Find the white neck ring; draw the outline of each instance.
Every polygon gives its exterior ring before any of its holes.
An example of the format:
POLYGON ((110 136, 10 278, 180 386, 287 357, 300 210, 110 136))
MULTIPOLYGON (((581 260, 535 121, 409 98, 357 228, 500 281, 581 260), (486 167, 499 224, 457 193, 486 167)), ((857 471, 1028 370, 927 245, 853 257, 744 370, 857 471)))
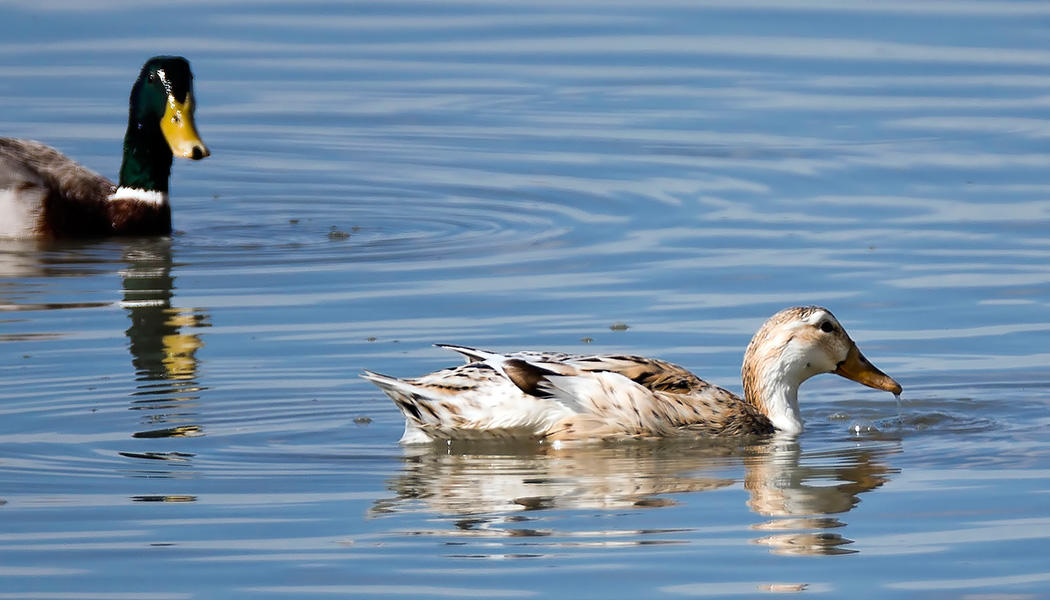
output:
POLYGON ((121 186, 112 194, 108 197, 108 201, 127 200, 141 202, 146 204, 162 206, 168 203, 168 193, 152 190, 146 190, 121 186))

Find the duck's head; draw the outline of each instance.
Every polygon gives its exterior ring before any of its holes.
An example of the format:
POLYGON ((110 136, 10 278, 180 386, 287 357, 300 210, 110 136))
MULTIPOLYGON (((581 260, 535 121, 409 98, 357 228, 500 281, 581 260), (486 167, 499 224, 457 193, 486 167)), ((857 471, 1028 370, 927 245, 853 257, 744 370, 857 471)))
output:
POLYGON ((746 351, 742 370, 745 398, 764 412, 778 429, 796 433, 803 429, 797 403, 797 391, 802 382, 820 373, 834 373, 873 388, 899 394, 902 390, 901 386, 867 360, 836 318, 826 308, 812 306, 788 308, 777 313, 764 324, 752 339, 746 351))
POLYGON ((181 57, 173 56, 158 56, 150 59, 145 63, 131 92, 129 126, 133 125, 140 129, 152 131, 159 129, 172 155, 197 160, 210 156, 210 152, 199 136, 194 121, 195 102, 193 91, 193 78, 188 61, 181 57))

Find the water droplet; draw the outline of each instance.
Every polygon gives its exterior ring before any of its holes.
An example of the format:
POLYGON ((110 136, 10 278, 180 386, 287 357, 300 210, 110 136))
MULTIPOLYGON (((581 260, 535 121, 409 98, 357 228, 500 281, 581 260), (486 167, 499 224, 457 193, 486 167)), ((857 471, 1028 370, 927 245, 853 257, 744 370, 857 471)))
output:
POLYGON ((875 433, 879 432, 879 429, 870 421, 861 419, 850 424, 849 429, 850 432, 856 435, 861 435, 875 433))

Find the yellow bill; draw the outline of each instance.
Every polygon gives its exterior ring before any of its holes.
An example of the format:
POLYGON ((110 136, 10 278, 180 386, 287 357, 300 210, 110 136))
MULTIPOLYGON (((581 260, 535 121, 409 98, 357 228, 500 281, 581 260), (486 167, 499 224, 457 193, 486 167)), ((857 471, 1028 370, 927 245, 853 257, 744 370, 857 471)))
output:
POLYGON ((172 95, 168 95, 168 105, 160 124, 162 132, 172 151, 173 155, 194 160, 199 160, 209 156, 210 152, 201 139, 195 125, 194 116, 194 100, 191 92, 187 92, 185 102, 178 102, 172 95))

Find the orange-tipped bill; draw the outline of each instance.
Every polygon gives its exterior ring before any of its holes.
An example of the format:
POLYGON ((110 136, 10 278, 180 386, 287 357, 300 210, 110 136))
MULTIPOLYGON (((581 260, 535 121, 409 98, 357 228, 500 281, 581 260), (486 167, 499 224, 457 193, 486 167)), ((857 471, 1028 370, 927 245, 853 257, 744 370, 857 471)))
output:
POLYGON ((172 95, 168 95, 168 105, 160 124, 164 137, 172 151, 173 155, 194 160, 199 160, 210 155, 210 152, 201 139, 195 125, 193 95, 188 91, 184 102, 178 102, 172 95))
POLYGON ((864 357, 855 344, 853 344, 845 360, 838 365, 834 373, 872 388, 891 392, 896 395, 900 394, 902 390, 900 384, 877 368, 864 357))

